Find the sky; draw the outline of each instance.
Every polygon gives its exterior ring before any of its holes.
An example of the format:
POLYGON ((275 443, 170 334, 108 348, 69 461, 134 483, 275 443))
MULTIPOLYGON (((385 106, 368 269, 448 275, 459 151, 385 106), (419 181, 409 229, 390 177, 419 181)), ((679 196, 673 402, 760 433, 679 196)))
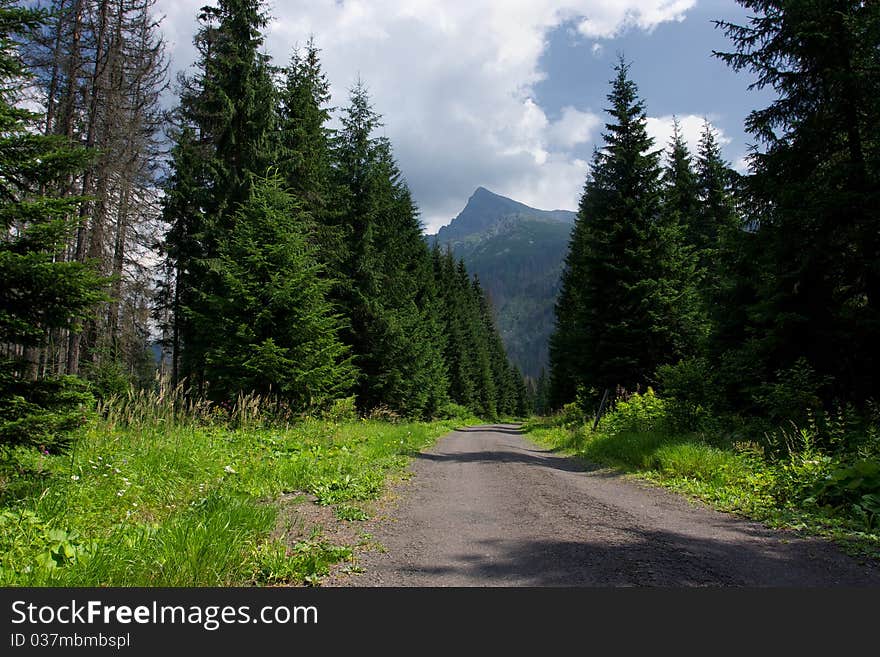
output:
MULTIPOLYGON (((742 171, 752 138, 743 132, 743 121, 751 110, 765 105, 772 99, 768 91, 748 90, 752 77, 732 71, 711 52, 730 50, 732 45, 712 20, 743 23, 748 17, 733 0, 278 0, 266 5, 271 18, 264 46, 277 66, 288 63, 292 48, 314 35, 331 88, 333 107, 345 107, 351 87, 360 76, 369 90, 375 110, 383 116, 382 133, 391 140, 397 160, 418 205, 425 231, 431 234, 458 214, 478 185, 540 209, 577 209, 593 147, 601 144, 612 70, 621 55, 631 64, 630 74, 646 104, 649 131, 660 148, 669 141, 673 116, 679 117, 685 137, 694 150, 705 119, 713 125, 727 161, 742 171)), ((210 0, 157 0, 173 71, 187 70, 196 56, 192 43, 198 10, 210 0)))

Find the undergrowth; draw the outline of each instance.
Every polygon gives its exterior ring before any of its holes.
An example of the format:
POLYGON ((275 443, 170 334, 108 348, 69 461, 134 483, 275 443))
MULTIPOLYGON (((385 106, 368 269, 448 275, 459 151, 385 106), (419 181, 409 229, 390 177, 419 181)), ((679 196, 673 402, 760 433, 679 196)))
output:
POLYGON ((339 403, 322 418, 287 418, 266 423, 259 400, 245 399, 230 410, 184 405, 181 399, 142 395, 109 402, 101 411, 101 418, 77 431, 67 451, 53 454, 24 447, 6 449, 0 456, 0 586, 230 586, 272 584, 315 584, 331 563, 351 557, 350 547, 330 545, 318 535, 290 546, 271 538, 277 515, 275 500, 290 492, 312 493, 320 504, 335 506, 337 518, 355 522, 367 515, 350 502, 373 499, 381 494, 387 473, 403 468, 409 457, 460 422, 451 420, 430 423, 355 418, 348 403, 339 403))

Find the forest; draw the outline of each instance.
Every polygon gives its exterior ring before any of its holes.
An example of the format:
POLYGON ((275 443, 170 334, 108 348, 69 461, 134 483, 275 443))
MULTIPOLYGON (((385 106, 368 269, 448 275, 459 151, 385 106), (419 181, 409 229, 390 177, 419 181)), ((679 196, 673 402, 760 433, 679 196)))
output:
POLYGON ((271 531, 278 519, 259 500, 287 496, 331 507, 340 520, 366 517, 387 476, 403 467, 408 456, 458 424, 520 418, 541 442, 675 486, 755 517, 838 532, 876 552, 880 522, 880 419, 877 345, 880 334, 880 4, 855 0, 738 0, 753 16, 746 25, 718 22, 732 48, 712 55, 776 93, 773 103, 748 115, 744 128, 755 139, 746 174, 730 168, 709 122, 694 154, 677 126, 671 144, 655 144, 646 131, 647 107, 623 55, 614 68, 602 141, 589 165, 557 297, 548 376, 527 382, 505 353, 489 296, 460 259, 425 242, 419 212, 363 80, 356 81, 343 108, 333 108, 317 42, 311 38, 279 66, 264 51, 269 7, 261 0, 222 0, 201 9, 193 41, 199 57, 190 72, 172 80, 154 0, 53 0, 39 4, 0 0, 0 281, 0 584, 225 584, 308 583, 349 553, 316 536, 299 537, 292 550, 271 531))
POLYGON ((729 499, 731 486, 747 501, 726 501, 734 510, 756 511, 752 506, 813 512, 828 527, 845 518, 875 538, 880 516, 880 380, 877 376, 880 330, 880 57, 880 6, 872 2, 739 0, 752 17, 746 25, 717 21, 731 44, 730 51, 712 53, 731 68, 754 75, 753 88, 771 88, 777 99, 746 117, 745 128, 755 141, 743 175, 724 162, 712 127, 706 124, 697 153, 690 153, 677 124, 670 144, 655 145, 646 130, 646 106, 626 60, 619 60, 611 85, 603 143, 594 153, 569 246, 550 346, 551 376, 540 403, 550 410, 567 406, 569 421, 584 426, 556 440, 576 446, 591 459, 607 460, 692 488, 688 478, 729 499), (613 408, 603 433, 600 415, 613 408))
POLYGON ((161 375, 187 395, 224 408, 249 393, 269 397, 285 412, 306 413, 353 395, 361 413, 381 408, 409 418, 439 417, 463 407, 486 418, 525 413, 525 386, 501 347, 489 300, 461 263, 424 245, 418 212, 386 138, 375 135, 382 121, 372 108, 365 82, 353 87, 338 130, 330 130, 329 88, 314 41, 293 50, 285 67, 275 66, 262 51, 267 16, 261 1, 235 0, 202 9, 194 42, 200 54, 194 72, 176 80, 177 106, 168 113, 159 102, 169 83, 163 38, 151 1, 95 2, 60 0, 37 12, 5 2, 4 123, 3 368, 0 390, 0 431, 4 444, 25 443, 49 448, 62 440, 90 396, 102 399, 157 385, 153 344, 157 331, 163 348, 161 375), (26 100, 45 111, 29 112, 26 100))

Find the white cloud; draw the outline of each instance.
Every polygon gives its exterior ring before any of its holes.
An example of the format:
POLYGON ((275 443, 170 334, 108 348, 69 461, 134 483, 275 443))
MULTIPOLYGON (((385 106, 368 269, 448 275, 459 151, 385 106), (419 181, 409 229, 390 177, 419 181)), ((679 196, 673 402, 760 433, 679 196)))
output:
POLYGON ((750 164, 749 155, 745 155, 736 159, 733 165, 734 170, 735 170, 741 174, 745 175, 750 173, 750 164))
MULTIPOLYGON (((709 118, 709 124, 719 145, 724 146, 731 143, 731 139, 719 128, 712 124, 711 118, 692 114, 677 115, 680 126, 680 130, 691 153, 696 155, 701 136, 703 132, 705 121, 709 118)), ((654 140, 656 148, 665 150, 671 141, 673 134, 673 124, 674 118, 671 114, 666 116, 647 118, 647 132, 654 140)))
MULTIPOLYGON (((587 167, 570 150, 594 138, 599 121, 594 114, 568 106, 555 122, 532 99, 534 85, 544 77, 539 65, 550 31, 572 20, 581 34, 593 40, 610 38, 629 26, 648 30, 665 21, 681 20, 696 0, 451 0, 442 3, 433 0, 276 0, 266 46, 278 65, 288 62, 291 47, 313 35, 322 51, 322 64, 332 84, 333 105, 345 106, 349 89, 359 74, 367 82, 377 111, 384 115, 385 129, 430 231, 454 217, 476 186, 481 185, 541 208, 576 208, 587 167)), ((206 0, 159 0, 158 9, 168 15, 164 25, 176 69, 194 60, 191 38, 196 27, 195 16, 206 0)))
POLYGON ((577 3, 583 5, 589 5, 583 12, 583 16, 578 25, 579 32, 590 38, 612 38, 628 27, 635 27, 645 30, 651 30, 660 23, 672 20, 679 21, 683 20, 687 11, 696 5, 696 0, 666 0, 658 2, 648 2, 640 0, 598 0, 588 3, 577 3))
POLYGON ((550 144, 569 149, 577 145, 590 142, 594 136, 596 131, 602 124, 602 118, 593 112, 582 112, 570 106, 565 106, 562 111, 560 119, 548 127, 547 134, 550 144))

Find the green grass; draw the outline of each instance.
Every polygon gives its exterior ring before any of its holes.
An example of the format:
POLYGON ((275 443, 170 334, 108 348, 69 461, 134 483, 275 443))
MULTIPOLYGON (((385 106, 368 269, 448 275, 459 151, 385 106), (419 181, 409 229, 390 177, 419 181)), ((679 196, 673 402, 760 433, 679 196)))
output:
POLYGON ((661 428, 640 431, 625 427, 609 430, 601 424, 595 433, 590 426, 557 418, 534 418, 523 426, 531 438, 540 445, 574 455, 590 463, 610 467, 705 501, 718 509, 762 521, 771 526, 796 530, 833 539, 854 555, 880 558, 880 530, 877 519, 853 514, 850 509, 817 504, 805 491, 823 479, 836 467, 832 459, 807 453, 795 454, 785 461, 767 458, 756 443, 742 442, 726 444, 701 434, 669 431, 661 428))
POLYGON ((403 469, 410 455, 428 445, 459 422, 411 422, 303 420, 284 430, 250 426, 233 430, 221 424, 173 420, 152 419, 130 423, 102 420, 82 430, 68 453, 50 456, 24 450, 7 453, 0 471, 0 586, 225 586, 315 582, 331 563, 351 556, 348 546, 333 546, 317 537, 287 546, 269 537, 275 527, 278 496, 296 491, 314 494, 321 504, 338 505, 338 517, 354 520, 366 517, 354 502, 374 499, 382 493, 387 473, 403 469))

